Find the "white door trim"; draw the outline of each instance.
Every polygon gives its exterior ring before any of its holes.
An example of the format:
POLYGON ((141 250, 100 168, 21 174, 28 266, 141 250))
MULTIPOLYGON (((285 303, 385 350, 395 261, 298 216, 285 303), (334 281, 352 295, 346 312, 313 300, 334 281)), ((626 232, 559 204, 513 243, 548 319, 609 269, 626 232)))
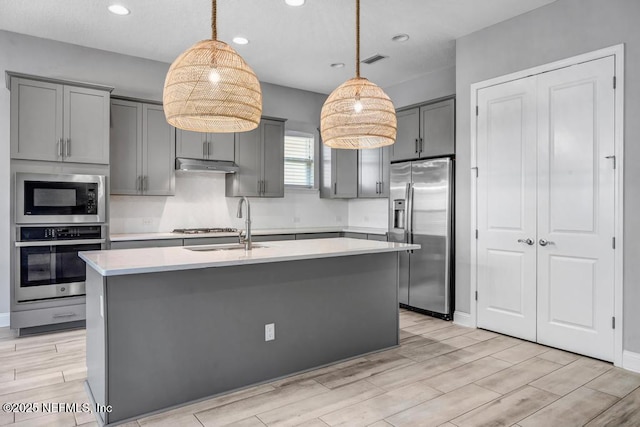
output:
POLYGON ((477 288, 477 244, 476 240, 477 218, 477 180, 476 176, 477 158, 477 117, 476 113, 478 92, 481 89, 538 74, 613 55, 615 59, 616 89, 615 106, 615 147, 616 163, 615 186, 615 212, 614 216, 616 239, 614 283, 614 297, 615 301, 614 314, 616 320, 614 346, 614 365, 623 366, 623 265, 624 231, 623 227, 624 199, 623 195, 624 147, 624 44, 620 44, 584 54, 472 84, 470 88, 471 95, 470 110, 470 154, 472 174, 470 179, 471 207, 470 263, 470 316, 468 320, 468 326, 477 327, 477 303, 475 299, 477 288))

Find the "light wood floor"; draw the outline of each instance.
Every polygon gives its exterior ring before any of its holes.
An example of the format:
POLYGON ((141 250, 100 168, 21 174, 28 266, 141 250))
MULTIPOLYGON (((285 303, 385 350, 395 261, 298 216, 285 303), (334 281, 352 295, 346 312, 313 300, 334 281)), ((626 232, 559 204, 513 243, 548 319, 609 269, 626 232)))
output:
MULTIPOLYGON (((407 311, 401 311, 401 347, 359 358, 289 378, 226 395, 139 420, 129 426, 291 426, 322 427, 339 425, 352 426, 521 426, 640 426, 640 376, 614 367, 610 364, 485 331, 469 329, 407 311)), ((84 330, 16 339, 8 328, 0 328, 0 402, 58 402, 79 403, 88 402, 82 384, 86 375, 84 330)), ((96 425, 91 413, 17 414, 0 412, 0 425, 47 426, 96 425)))

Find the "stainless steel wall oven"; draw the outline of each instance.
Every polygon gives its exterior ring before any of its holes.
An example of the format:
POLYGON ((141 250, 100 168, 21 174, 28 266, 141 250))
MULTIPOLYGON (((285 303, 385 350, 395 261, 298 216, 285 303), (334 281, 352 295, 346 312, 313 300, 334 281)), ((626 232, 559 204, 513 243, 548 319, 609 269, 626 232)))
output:
POLYGON ((80 251, 100 250, 105 248, 104 225, 74 225, 72 226, 17 226, 16 251, 16 259, 15 297, 17 302, 23 302, 80 295, 85 295, 85 263, 77 256, 80 251))

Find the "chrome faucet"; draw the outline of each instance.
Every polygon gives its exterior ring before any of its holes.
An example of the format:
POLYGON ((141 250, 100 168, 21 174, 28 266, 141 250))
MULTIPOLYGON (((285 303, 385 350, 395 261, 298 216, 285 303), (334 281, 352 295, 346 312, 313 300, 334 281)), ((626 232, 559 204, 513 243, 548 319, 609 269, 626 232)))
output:
POLYGON ((242 218, 242 209, 243 201, 246 205, 246 221, 245 219, 246 234, 243 239, 241 233, 239 237, 241 244, 244 244, 245 251, 248 251, 252 249, 251 232, 251 223, 250 204, 248 198, 243 196, 239 201, 237 211, 237 218, 242 218))

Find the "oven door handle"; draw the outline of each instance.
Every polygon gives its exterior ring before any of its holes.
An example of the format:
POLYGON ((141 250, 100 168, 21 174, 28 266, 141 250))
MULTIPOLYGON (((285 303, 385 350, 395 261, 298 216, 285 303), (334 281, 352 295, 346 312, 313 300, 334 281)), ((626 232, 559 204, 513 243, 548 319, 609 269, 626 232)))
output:
POLYGON ((85 240, 68 240, 46 241, 20 242, 15 242, 15 247, 33 247, 56 246, 74 245, 97 244, 105 244, 107 239, 87 239, 85 240))

